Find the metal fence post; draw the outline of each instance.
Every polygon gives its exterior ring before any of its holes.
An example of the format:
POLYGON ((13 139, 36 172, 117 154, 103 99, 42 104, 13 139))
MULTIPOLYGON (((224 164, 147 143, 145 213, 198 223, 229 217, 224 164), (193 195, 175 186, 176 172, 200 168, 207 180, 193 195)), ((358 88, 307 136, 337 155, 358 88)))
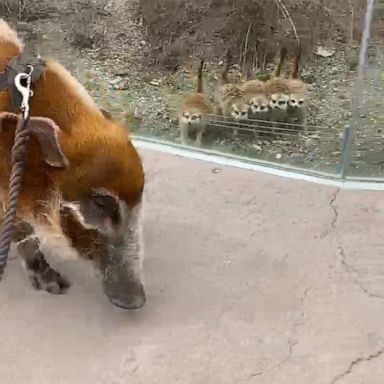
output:
POLYGON ((351 146, 353 138, 353 134, 356 130, 360 116, 363 98, 363 89, 364 75, 366 62, 367 50, 370 38, 370 33, 373 13, 374 11, 375 0, 367 0, 367 8, 364 21, 364 26, 363 35, 361 41, 359 59, 358 74, 354 89, 354 93, 352 97, 352 111, 351 120, 344 129, 343 136, 342 149, 340 167, 340 175, 342 179, 346 178, 348 169, 350 165, 350 156, 351 146))
POLYGON ((341 179, 345 179, 347 174, 350 163, 350 158, 352 135, 352 125, 350 121, 345 127, 343 132, 343 136, 340 162, 339 171, 341 179))

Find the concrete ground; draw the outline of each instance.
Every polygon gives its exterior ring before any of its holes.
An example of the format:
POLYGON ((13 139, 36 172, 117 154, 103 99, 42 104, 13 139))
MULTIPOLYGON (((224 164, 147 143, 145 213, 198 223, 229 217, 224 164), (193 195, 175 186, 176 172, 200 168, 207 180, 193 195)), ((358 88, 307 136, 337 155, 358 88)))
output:
POLYGON ((148 181, 145 231, 146 251, 145 268, 148 302, 142 310, 129 313, 112 306, 102 294, 98 282, 87 268, 70 260, 62 262, 61 269, 68 271, 74 284, 67 296, 53 296, 31 289, 17 260, 10 260, 4 281, 0 285, 0 384, 246 384, 382 384, 384 379, 384 198, 381 192, 341 191, 328 187, 230 168, 218 168, 211 164, 142 150, 148 181))

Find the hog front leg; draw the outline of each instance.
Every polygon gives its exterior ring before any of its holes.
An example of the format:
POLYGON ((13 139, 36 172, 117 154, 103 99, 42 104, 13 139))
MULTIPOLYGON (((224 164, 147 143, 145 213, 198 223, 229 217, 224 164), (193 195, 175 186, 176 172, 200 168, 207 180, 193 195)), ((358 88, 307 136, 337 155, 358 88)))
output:
POLYGON ((70 282, 66 278, 56 271, 50 266, 40 248, 40 241, 33 228, 28 222, 21 222, 16 225, 13 240, 16 244, 18 254, 22 259, 33 287, 38 290, 44 290, 52 294, 62 294, 66 292, 70 286, 70 282))

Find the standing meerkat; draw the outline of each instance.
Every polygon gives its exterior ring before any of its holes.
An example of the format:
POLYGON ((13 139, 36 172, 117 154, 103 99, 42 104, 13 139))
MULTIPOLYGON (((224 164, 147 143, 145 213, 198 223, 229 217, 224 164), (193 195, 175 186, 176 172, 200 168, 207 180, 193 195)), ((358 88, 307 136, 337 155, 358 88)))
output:
POLYGON ((249 109, 250 115, 252 119, 258 120, 258 125, 265 129, 268 125, 267 121, 268 121, 270 117, 269 106, 269 101, 266 92, 265 82, 258 80, 249 80, 243 84, 243 88, 249 105, 249 109))
MULTIPOLYGON (((231 55, 229 50, 227 50, 227 57, 225 65, 221 75, 220 84, 215 94, 215 112, 217 115, 221 115, 234 121, 235 124, 248 119, 248 115, 249 107, 245 92, 241 84, 229 83, 228 74, 231 61, 231 55)), ((234 136, 238 136, 238 128, 234 126, 233 131, 234 136)))
POLYGON ((182 101, 178 113, 180 137, 182 145, 186 145, 190 134, 192 133, 196 135, 196 145, 201 146, 202 144, 202 138, 205 131, 207 122, 206 117, 207 114, 211 113, 211 108, 204 95, 203 88, 203 81, 202 76, 203 74, 204 60, 201 60, 200 65, 198 69, 197 90, 186 95, 182 101))
POLYGON ((286 56, 287 50, 284 46, 280 52, 280 59, 275 71, 273 78, 267 81, 265 85, 266 91, 267 96, 269 100, 270 114, 270 119, 274 128, 282 127, 280 123, 284 123, 286 119, 287 115, 288 103, 289 98, 290 90, 287 79, 281 78, 281 73, 282 67, 286 56))
POLYGON ((302 127, 305 131, 307 127, 307 99, 308 85, 299 79, 299 63, 301 58, 302 50, 301 44, 299 44, 296 56, 294 60, 292 74, 291 72, 291 77, 288 81, 289 95, 288 106, 286 120, 287 123, 294 124, 302 127))

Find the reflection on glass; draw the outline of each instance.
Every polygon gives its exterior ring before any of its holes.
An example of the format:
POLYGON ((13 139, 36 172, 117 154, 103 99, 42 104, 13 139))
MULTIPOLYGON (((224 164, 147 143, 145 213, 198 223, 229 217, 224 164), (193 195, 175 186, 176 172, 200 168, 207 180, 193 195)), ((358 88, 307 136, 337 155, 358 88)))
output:
POLYGON ((0 9, 7 19, 12 21, 25 39, 28 49, 44 56, 55 56, 76 75, 102 107, 127 124, 134 135, 150 140, 159 140, 200 151, 213 151, 226 155, 245 157, 254 161, 261 161, 339 176, 345 168, 347 177, 356 176, 380 177, 383 173, 382 149, 384 116, 381 110, 383 89, 383 7, 376 0, 372 20, 366 27, 371 31, 363 80, 358 87, 363 97, 357 115, 353 103, 365 20, 367 13, 367 0, 355 0, 340 3, 330 0, 297 2, 292 0, 264 2, 243 0, 231 1, 175 0, 124 2, 80 1, 76 2, 62 2, 54 7, 43 0, 33 7, 0 9), (201 90, 207 106, 180 113, 180 106, 190 92, 196 95, 201 90), (347 167, 342 163, 347 127, 351 127, 351 144, 347 167), (183 138, 180 120, 187 122, 191 127, 183 138), (199 122, 206 126, 201 135, 194 127, 199 122), (202 58, 201 83, 198 77, 202 58), (289 83, 293 77, 297 84, 289 83))

